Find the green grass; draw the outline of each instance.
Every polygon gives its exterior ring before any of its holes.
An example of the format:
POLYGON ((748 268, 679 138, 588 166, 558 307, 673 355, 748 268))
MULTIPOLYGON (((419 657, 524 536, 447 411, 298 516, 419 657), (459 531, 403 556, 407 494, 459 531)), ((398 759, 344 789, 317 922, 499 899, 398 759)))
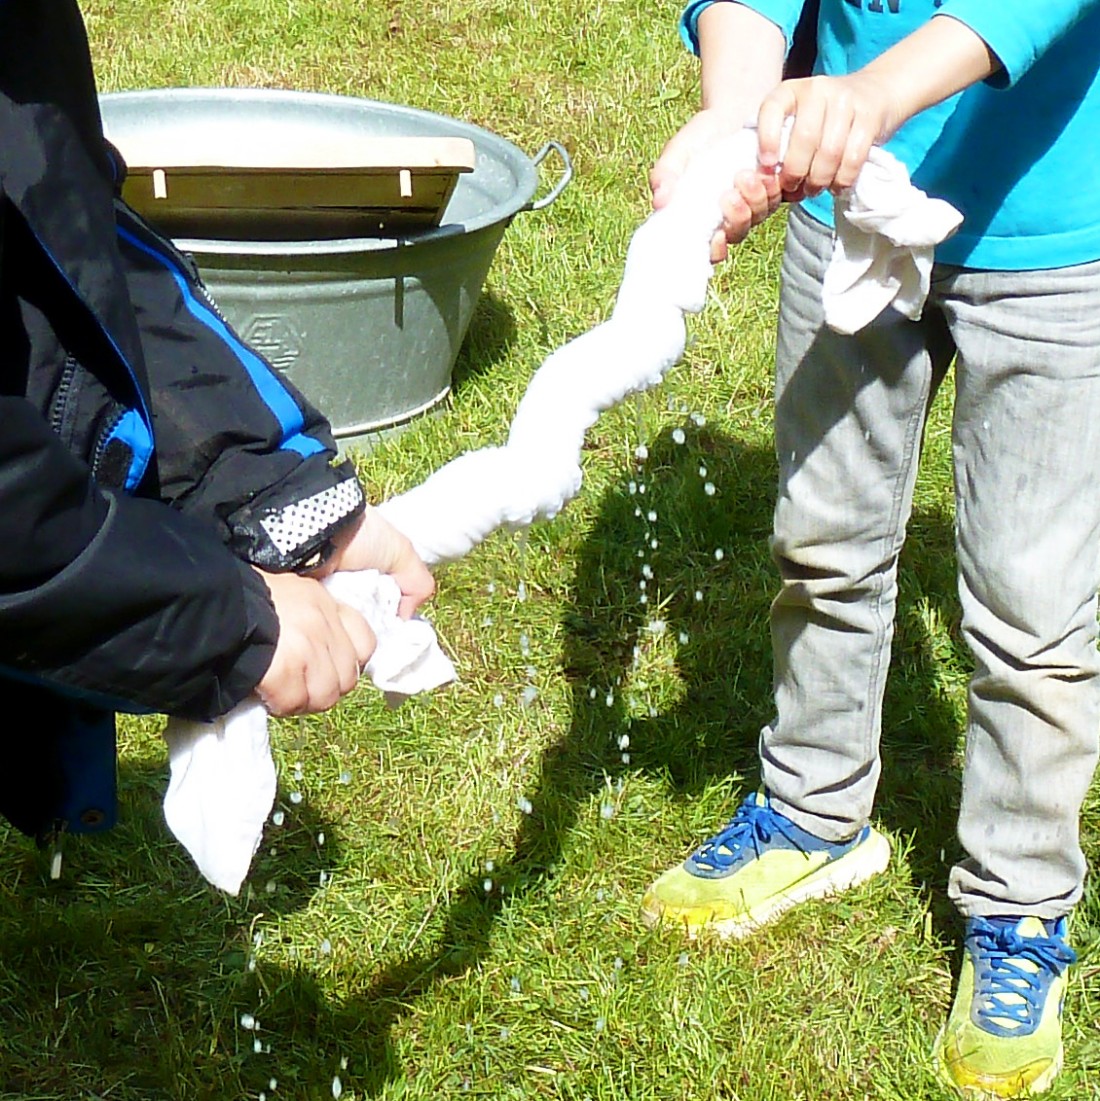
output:
MULTIPOLYGON (((959 636, 952 563, 947 394, 934 411, 905 560, 877 820, 896 845, 889 873, 838 901, 807 906, 744 945, 700 948, 642 928, 637 903, 650 878, 709 832, 756 781, 756 736, 770 712, 767 607, 775 585, 767 548, 773 479, 770 377, 781 223, 767 225, 719 272, 685 360, 656 391, 604 416, 588 435, 583 492, 555 523, 537 525, 526 542, 498 534, 462 562, 442 569, 431 616, 460 669, 460 683, 391 713, 365 689, 325 716, 274 724, 284 824, 270 827, 243 897, 230 900, 205 885, 164 826, 159 806, 167 769, 157 720, 126 721, 121 759, 122 824, 107 837, 69 841, 63 879, 50 883, 41 856, 13 833, 0 848, 0 1098, 330 1099, 337 1075, 345 1098, 716 1099, 723 1101, 920 1101, 941 1098, 926 1055, 948 1007, 961 930, 944 893, 952 859, 967 658, 959 636), (658 520, 636 518, 641 484, 658 520), (642 563, 655 575, 639 603, 642 563), (703 493, 702 464, 718 493, 703 493)), ((458 365, 450 407, 361 458, 362 476, 379 498, 414 484, 454 454, 501 440, 526 381, 551 349, 609 315, 630 234, 646 213, 645 170, 695 102, 695 67, 674 36, 679 3, 595 2, 272 0, 90 0, 84 5, 103 89, 218 83, 321 89, 413 104, 481 123, 532 152, 550 137, 569 147, 578 173, 553 207, 518 216, 506 234, 458 365)), ((1084 960, 1074 973, 1067 1013, 1067 1069, 1051 1098, 1100 1099, 1100 905, 1090 888, 1075 925, 1084 960)), ((1094 788, 1082 829, 1090 857, 1100 857, 1100 813, 1094 788)))

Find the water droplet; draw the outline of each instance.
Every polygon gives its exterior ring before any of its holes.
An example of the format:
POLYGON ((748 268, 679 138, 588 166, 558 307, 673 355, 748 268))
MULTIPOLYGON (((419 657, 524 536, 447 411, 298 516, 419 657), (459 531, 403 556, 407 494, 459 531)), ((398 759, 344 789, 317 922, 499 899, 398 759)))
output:
POLYGON ((603 888, 598 888, 595 894, 596 900, 597 902, 602 903, 605 898, 605 892, 603 888))
POLYGON ((340 1070, 346 1070, 348 1066, 348 1059, 346 1056, 342 1056, 340 1060, 340 1070))
POLYGON ((589 698, 595 701, 597 694, 597 689, 594 687, 589 687, 589 698))
POLYGON ((533 803, 526 797, 521 795, 516 799, 517 807, 523 814, 528 815, 533 814, 533 803))
POLYGON ((345 770, 340 773, 339 779, 339 783, 345 785, 350 784, 352 777, 349 771, 345 770))
POLYGON ((613 804, 608 802, 606 802, 601 805, 600 812, 602 818, 609 821, 615 814, 615 808, 613 804))
POLYGON ((650 510, 647 514, 648 521, 652 523, 657 521, 658 517, 656 510, 650 510))
POLYGON ((589 989, 585 986, 579 987, 579 997, 583 1003, 588 1003, 590 995, 589 989))
POLYGON ((644 593, 642 593, 639 598, 639 602, 644 605, 648 603, 648 596, 644 593))
POLYGON ((332 1083, 331 1090, 333 1098, 337 1101, 342 1096, 343 1089, 341 1080, 339 1076, 334 1076, 332 1083))
POLYGON ((259 1037, 255 1037, 253 1043, 253 1047, 254 1053, 262 1053, 263 1049, 263 1043, 259 1037))
POLYGON ((663 635, 667 629, 667 622, 660 619, 656 619, 650 621, 647 625, 647 630, 651 633, 657 635, 663 635))
POLYGON ((679 445, 684 444, 686 437, 683 429, 678 427, 672 431, 671 436, 674 442, 679 445))
POLYGON ((643 591, 647 590, 648 581, 643 577, 638 584, 639 589, 643 591))
POLYGON ((630 481, 628 484, 628 492, 631 496, 637 494, 638 487, 636 481, 630 481))
POLYGON ((483 889, 486 894, 492 893, 493 888, 493 880, 490 878, 486 878, 483 882, 483 889))
POLYGON ((247 970, 251 973, 255 972, 257 964, 257 962, 254 956, 250 956, 247 963, 247 970))
POLYGON ((294 791, 289 794, 289 799, 292 804, 300 804, 303 798, 302 793, 298 791, 294 791))
POLYGON ((487 859, 484 864, 485 872, 491 872, 494 870, 495 864, 494 860, 490 859, 487 859))
POLYGON ((613 962, 613 967, 615 971, 622 971, 624 964, 622 958, 617 956, 613 962))
POLYGON ((634 516, 639 519, 642 515, 642 512, 640 508, 636 507, 634 510, 634 516))
POLYGON ((708 496, 714 496, 716 492, 716 488, 713 482, 707 481, 704 485, 704 493, 708 496))
POLYGON ((483 618, 482 623, 482 628, 490 628, 494 625, 494 621, 493 617, 488 615, 483 618))
POLYGON ((641 571, 644 578, 648 580, 652 580, 654 576, 652 568, 649 563, 644 563, 641 571))
POLYGON ((623 765, 629 765, 631 760, 631 756, 629 752, 625 752, 621 754, 621 761, 623 765))
POLYGON ((329 875, 325 870, 320 871, 318 879, 319 887, 324 888, 329 880, 329 875))
POLYGON ((303 780, 303 772, 302 768, 300 764, 295 766, 293 773, 293 778, 298 781, 303 780))
POLYGON ((537 697, 538 693, 537 689, 533 686, 529 685, 523 689, 522 696, 522 702, 524 706, 530 706, 537 697))
POLYGON ((257 1101, 267 1101, 266 1097, 266 1093, 261 1090, 257 1097, 257 1101))
POLYGON ((680 631, 678 635, 678 640, 681 645, 686 645, 689 641, 689 636, 688 632, 684 631, 680 631))
POLYGON ((492 702, 494 707, 498 708, 502 706, 504 701, 503 695, 499 692, 494 695, 492 702))
POLYGON ((521 579, 518 583, 516 592, 517 600, 521 602, 526 601, 527 593, 525 582, 521 579))
POLYGON ((638 460, 643 461, 648 458, 649 454, 648 447, 644 444, 639 444, 635 450, 635 456, 638 460))
POLYGON ((700 465, 698 469, 698 473, 701 478, 706 478, 708 471, 706 465, 700 465))
POLYGON ((601 1016, 596 1019, 595 1024, 595 1029, 597 1033, 602 1033, 606 1026, 606 1022, 605 1018, 601 1016))
POLYGON ((701 590, 696 590, 694 594, 694 598, 696 602, 702 602, 703 598, 703 594, 701 590))
POLYGON ((528 636, 524 633, 519 636, 519 645, 522 656, 528 656, 530 649, 530 641, 528 636))
POLYGON ((691 419, 697 427, 702 427, 706 425, 706 420, 705 416, 697 412, 693 412, 691 415, 691 419))
POLYGON ((646 483, 639 483, 638 489, 638 493, 644 495, 646 492, 646 483))
POLYGON ((723 561, 725 552, 723 548, 716 548, 714 552, 714 557, 716 561, 723 561))
POLYGON ((650 548, 654 550, 658 548, 659 544, 657 538, 652 538, 649 543, 650 548))
POLYGON ((277 883, 273 880, 269 880, 265 886, 265 890, 267 894, 274 894, 277 888, 277 883))
POLYGON ((274 1092, 277 1088, 278 1082, 274 1077, 269 1080, 268 1088, 274 1092))
POLYGON ((626 750, 630 744, 630 739, 629 735, 624 733, 618 738, 618 745, 621 750, 626 750))
POLYGON ((605 698, 605 703, 607 707, 613 706, 614 702, 614 692, 609 690, 605 698))
POLYGON ((686 967, 688 965, 689 959, 688 953, 686 951, 680 953, 678 959, 678 966, 682 967, 686 967))
POLYGON ((510 981, 510 987, 513 993, 521 993, 521 983, 518 977, 513 977, 510 981))
POLYGON ((258 1027, 258 1023, 253 1015, 248 1013, 243 1013, 240 1017, 240 1026, 246 1030, 254 1030, 258 1027))
POLYGON ((276 810, 272 815, 272 823, 276 826, 281 826, 285 820, 285 813, 281 810, 276 810))
POLYGON ((486 587, 488 595, 492 595, 496 592, 496 587, 495 582, 490 581, 486 587))
POLYGON ((318 846, 323 846, 325 843, 326 837, 325 833, 322 831, 317 834, 317 838, 316 838, 318 846))
POLYGON ((332 950, 332 946, 330 940, 326 937, 321 941, 320 948, 321 954, 327 956, 331 954, 332 950))

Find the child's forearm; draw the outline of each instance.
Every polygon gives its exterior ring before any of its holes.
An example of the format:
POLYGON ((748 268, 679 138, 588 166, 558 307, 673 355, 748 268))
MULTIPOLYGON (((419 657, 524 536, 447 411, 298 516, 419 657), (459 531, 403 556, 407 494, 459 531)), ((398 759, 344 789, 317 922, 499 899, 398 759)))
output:
POLYGON ((701 66, 702 108, 727 114, 739 124, 755 121, 761 100, 781 81, 786 45, 783 33, 774 23, 740 3, 718 2, 704 10, 699 17, 698 26, 701 66))
POLYGON ((980 36, 963 23, 949 16, 939 14, 863 68, 862 73, 875 78, 891 91, 897 126, 925 109, 988 77, 1001 68, 1000 62, 980 36))

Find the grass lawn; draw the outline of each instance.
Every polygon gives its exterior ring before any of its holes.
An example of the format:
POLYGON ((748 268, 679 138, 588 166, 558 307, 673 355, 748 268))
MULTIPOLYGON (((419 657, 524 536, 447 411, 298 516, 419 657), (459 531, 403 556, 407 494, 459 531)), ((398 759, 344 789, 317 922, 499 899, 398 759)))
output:
MULTIPOLYGON (((50 883, 42 856, 12 832, 0 848, 0 1098, 155 1100, 491 1098, 915 1101, 945 1097, 929 1068, 928 1049, 949 1005, 961 929, 944 892, 954 841, 967 657, 959 636, 953 572, 948 393, 933 412, 904 565, 877 820, 896 848, 888 873, 837 901, 805 906, 745 944, 701 947, 643 929, 637 904, 651 877, 708 834, 756 784, 756 738, 771 709, 767 607, 775 586, 767 546, 774 475, 769 384, 782 219, 772 220, 718 272, 684 361, 658 389, 603 416, 586 441, 584 490, 559 519, 520 538, 499 533, 462 562, 441 569, 431 616, 460 669, 461 683, 390 712, 365 688, 322 717, 274 723, 283 822, 271 826, 239 900, 209 888, 168 833, 159 810, 167 772, 159 720, 127 720, 122 733, 120 827, 103 838, 69 841, 62 880, 50 883)), ((458 364, 448 408, 360 458, 362 474, 377 499, 406 488, 461 451, 501 441, 526 381, 550 351, 609 315, 630 235, 647 213, 646 168, 696 103, 696 66, 676 39, 677 1, 342 0, 86 0, 84 5, 102 88, 224 84, 325 90, 411 104, 483 124, 532 153, 551 137, 569 147, 577 175, 554 206, 519 215, 506 233, 458 364)), ((1066 1020, 1067 1067, 1051 1099, 1100 1099, 1100 903, 1090 887, 1074 927, 1083 962, 1073 973, 1066 1020)), ((1086 852, 1100 861, 1100 811, 1095 786, 1082 823, 1086 852)))

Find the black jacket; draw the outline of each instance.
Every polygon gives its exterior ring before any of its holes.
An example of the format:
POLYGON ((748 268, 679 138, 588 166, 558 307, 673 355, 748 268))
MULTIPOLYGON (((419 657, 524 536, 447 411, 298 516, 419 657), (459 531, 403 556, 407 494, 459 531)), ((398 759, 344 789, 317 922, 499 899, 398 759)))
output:
POLYGON ((274 569, 299 568, 322 552, 332 534, 364 507, 351 468, 334 465, 335 449, 325 420, 224 324, 185 258, 116 200, 121 167, 104 142, 83 23, 74 0, 1 0, 0 5, 0 673, 94 702, 206 718, 223 713, 249 693, 270 663, 278 627, 265 586, 246 561, 274 569))

